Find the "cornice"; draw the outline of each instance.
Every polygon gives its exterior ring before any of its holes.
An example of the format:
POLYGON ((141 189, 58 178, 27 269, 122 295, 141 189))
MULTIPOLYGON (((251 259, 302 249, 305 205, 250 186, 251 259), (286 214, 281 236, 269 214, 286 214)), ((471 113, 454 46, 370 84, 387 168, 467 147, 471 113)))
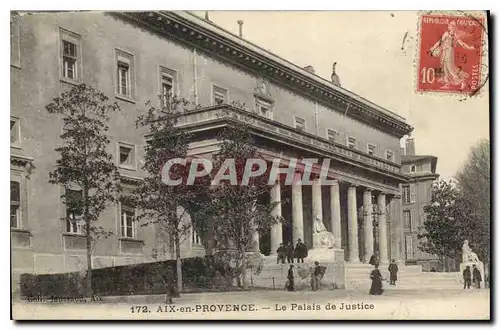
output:
POLYGON ((113 12, 114 15, 134 22, 138 25, 155 32, 196 48, 215 57, 220 58, 256 75, 265 77, 296 92, 325 105, 331 109, 344 113, 348 105, 349 107, 348 116, 355 118, 399 138, 411 132, 413 128, 405 122, 403 117, 389 111, 347 90, 337 86, 286 61, 219 28, 188 13, 164 11, 150 11, 148 12, 113 12))

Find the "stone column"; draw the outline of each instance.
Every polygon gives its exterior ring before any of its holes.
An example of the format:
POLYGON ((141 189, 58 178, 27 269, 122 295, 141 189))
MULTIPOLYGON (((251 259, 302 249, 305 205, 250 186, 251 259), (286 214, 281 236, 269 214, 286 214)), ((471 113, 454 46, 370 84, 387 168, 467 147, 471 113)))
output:
POLYGON ((348 227, 349 249, 349 253, 348 262, 359 262, 358 233, 357 209, 356 198, 356 186, 352 185, 348 189, 348 227))
POLYGON ((388 259, 388 242, 387 232, 386 209, 386 196, 383 192, 378 195, 378 206, 380 211, 378 224, 379 232, 379 260, 380 264, 388 264, 389 260, 388 259))
POLYGON ((296 175, 292 183, 292 214, 293 242, 294 246, 299 238, 304 242, 303 225, 303 215, 302 192, 302 186, 300 180, 300 176, 296 175))
POLYGON ((363 211, 364 233, 364 262, 368 263, 371 257, 374 253, 373 248, 374 244, 373 227, 373 220, 372 215, 373 211, 372 200, 372 194, 370 189, 365 189, 363 196, 363 211))
POLYGON ((313 224, 317 216, 318 217, 322 220, 323 220, 322 204, 322 189, 320 180, 314 180, 312 183, 312 216, 313 224))
POLYGON ((341 222, 340 197, 339 184, 337 180, 330 186, 331 210, 331 225, 332 231, 334 235, 334 247, 340 249, 342 248, 341 222))
MULTIPOLYGON (((271 204, 278 203, 271 213, 273 217, 282 217, 281 198, 281 188, 279 182, 271 188, 270 193, 270 200, 271 204)), ((282 223, 281 222, 274 224, 271 228, 270 238, 271 240, 271 255, 275 255, 280 243, 283 241, 282 234, 282 223)))

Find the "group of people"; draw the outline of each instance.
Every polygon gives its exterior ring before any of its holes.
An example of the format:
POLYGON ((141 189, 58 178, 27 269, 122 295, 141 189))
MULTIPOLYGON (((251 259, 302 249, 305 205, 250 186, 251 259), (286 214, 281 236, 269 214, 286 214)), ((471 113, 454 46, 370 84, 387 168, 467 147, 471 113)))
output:
POLYGON ((475 288, 480 289, 481 287, 482 278, 481 273, 474 263, 472 273, 471 272, 470 266, 467 265, 463 272, 464 285, 464 289, 470 289, 472 283, 473 283, 475 288))
MULTIPOLYGON (((320 265, 318 261, 314 261, 314 268, 310 276, 311 280, 310 282, 312 291, 317 291, 319 288, 321 280, 325 272, 326 268, 326 267, 320 265)), ((289 267, 285 289, 289 291, 295 291, 294 270, 293 272, 294 265, 290 265, 289 267)))
MULTIPOLYGON (((370 259, 369 263, 375 267, 370 274, 370 278, 372 282, 369 293, 372 295, 381 295, 383 292, 382 282, 383 278, 381 273, 379 269, 379 264, 377 259, 374 255, 370 259)), ((398 268, 394 258, 390 263, 388 269, 390 275, 389 278, 389 285, 396 285, 398 268)))
POLYGON ((303 263, 308 254, 308 250, 306 246, 299 237, 296 244, 294 248, 292 241, 285 245, 281 242, 277 250, 277 263, 279 264, 280 262, 284 264, 286 259, 286 262, 293 264, 295 258, 297 263, 303 263))

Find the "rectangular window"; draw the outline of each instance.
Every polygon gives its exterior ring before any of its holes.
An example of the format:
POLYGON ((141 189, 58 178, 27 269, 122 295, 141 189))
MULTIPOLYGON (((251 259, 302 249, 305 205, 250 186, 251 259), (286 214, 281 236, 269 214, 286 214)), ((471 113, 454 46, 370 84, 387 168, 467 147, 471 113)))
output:
POLYGON ((20 36, 19 13, 11 13, 10 20, 10 28, 11 36, 10 34, 11 56, 11 65, 19 68, 21 67, 20 58, 20 53, 21 49, 20 44, 20 36))
POLYGON ((403 212, 404 224, 404 228, 408 230, 412 230, 412 223, 411 212, 410 210, 406 210, 403 212))
POLYGON ((20 183, 16 181, 10 181, 10 214, 11 228, 19 228, 20 226, 20 221, 21 217, 20 212, 21 195, 20 190, 20 183))
POLYGON ((411 236, 407 236, 405 237, 406 253, 406 259, 408 260, 412 260, 413 258, 413 251, 412 238, 411 236))
POLYGON ((213 105, 217 105, 226 104, 228 103, 228 92, 226 89, 213 85, 213 105))
POLYGON ((410 165, 410 172, 412 173, 416 172, 416 165, 410 165))
POLYGON ((394 153, 392 151, 388 150, 386 150, 386 159, 389 161, 394 162, 394 153))
POLYGON ((357 142, 355 137, 348 137, 347 140, 347 144, 348 148, 352 149, 356 149, 357 147, 357 142))
POLYGON ((14 146, 19 147, 21 138, 20 135, 20 122, 18 118, 11 117, 10 122, 10 128, 11 142, 11 146, 14 146))
POLYGON ((135 152, 135 146, 133 145, 125 144, 120 142, 119 144, 118 142, 118 166, 130 169, 135 169, 136 165, 135 152))
POLYGON ((297 129, 303 131, 305 131, 306 127, 306 124, 305 119, 304 119, 300 117, 294 117, 295 127, 297 129))
POLYGON ((327 139, 332 142, 337 142, 338 132, 332 129, 327 129, 327 139))
POLYGON ((129 205, 128 205, 121 203, 120 208, 121 229, 121 233, 122 237, 127 238, 135 238, 136 233, 135 232, 135 227, 134 223, 135 215, 135 209, 129 205))
POLYGON ((82 191, 74 190, 67 189, 65 194, 66 216, 66 229, 68 233, 72 233, 77 234, 84 235, 85 224, 84 223, 82 207, 83 195, 82 191))
POLYGON ((195 228, 191 228, 191 243, 194 245, 200 245, 201 243, 201 239, 197 232, 195 228))
POLYGON ((411 203, 410 186, 408 185, 406 185, 402 187, 402 193, 403 203, 405 204, 409 204, 411 203))
POLYGON ((117 49, 115 49, 116 67, 116 95, 130 99, 134 99, 135 95, 135 80, 134 63, 134 59, 133 55, 117 49))
POLYGON ((259 114, 269 119, 272 119, 272 105, 270 102, 263 100, 259 98, 260 99, 256 99, 256 108, 259 114))
POLYGON ((80 70, 81 60, 81 37, 74 33, 60 29, 61 47, 61 79, 71 82, 77 82, 81 81, 81 74, 80 70))
POLYGON ((367 147, 367 152, 368 154, 373 156, 374 155, 375 155, 376 150, 376 146, 372 144, 368 144, 367 147))
POLYGON ((168 103, 168 100, 176 94, 176 82, 177 72, 162 66, 160 66, 159 75, 160 73, 160 91, 159 89, 160 97, 160 105, 163 109, 168 103))

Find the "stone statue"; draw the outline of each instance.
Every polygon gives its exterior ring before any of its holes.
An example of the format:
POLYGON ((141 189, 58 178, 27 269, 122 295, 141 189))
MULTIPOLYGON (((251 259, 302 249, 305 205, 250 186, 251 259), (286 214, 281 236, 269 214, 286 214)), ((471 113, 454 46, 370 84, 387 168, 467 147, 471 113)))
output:
POLYGON ((331 79, 332 84, 333 84, 340 87, 341 86, 339 77, 336 73, 336 66, 337 62, 334 62, 332 66, 332 70, 331 79))
POLYGON ((314 232, 317 233, 323 232, 327 232, 326 227, 325 227, 323 222, 320 218, 319 216, 316 216, 314 223, 314 232))
POLYGON ((469 240, 465 240, 463 245, 462 248, 462 261, 463 263, 472 262, 479 262, 479 260, 476 253, 473 252, 469 246, 468 241, 469 240))
POLYGON ((329 249, 333 248, 334 244, 334 237, 332 233, 328 232, 322 220, 319 216, 316 216, 313 225, 313 248, 325 248, 329 249))

